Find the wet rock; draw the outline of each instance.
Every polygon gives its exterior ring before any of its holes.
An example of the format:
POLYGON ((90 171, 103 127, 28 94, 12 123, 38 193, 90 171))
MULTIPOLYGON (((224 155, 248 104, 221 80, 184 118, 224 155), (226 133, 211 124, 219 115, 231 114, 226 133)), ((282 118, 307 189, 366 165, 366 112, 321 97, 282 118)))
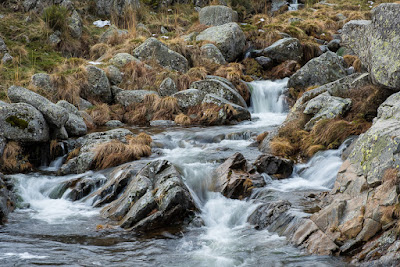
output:
POLYGON ((211 188, 213 191, 220 192, 225 196, 229 198, 237 199, 241 199, 250 196, 253 188, 261 187, 265 185, 264 179, 261 175, 249 173, 247 169, 247 161, 241 153, 236 153, 229 158, 214 171, 213 178, 212 186, 211 188))
POLYGON ((39 142, 48 141, 49 137, 49 129, 47 124, 42 114, 36 109, 32 106, 28 104, 22 103, 12 104, 1 106, 0 104, 0 136, 9 140, 23 141, 28 142, 39 142))
POLYGON ((315 124, 319 121, 323 119, 332 119, 345 114, 351 107, 351 99, 345 99, 338 97, 331 96, 328 92, 326 92, 319 95, 308 102, 304 110, 304 114, 312 115, 313 117, 309 120, 305 126, 305 130, 311 130, 315 124))
POLYGON ((0 225, 5 223, 10 212, 11 212, 15 209, 17 200, 15 194, 10 190, 9 186, 5 183, 3 174, 0 173, 0 225))
POLYGON ((127 107, 132 104, 137 103, 142 103, 146 95, 149 95, 154 94, 158 95, 158 93, 154 91, 140 90, 123 90, 116 95, 115 100, 118 103, 126 107, 127 107))
POLYGON ((105 72, 101 69, 94 66, 87 66, 86 68, 88 76, 88 83, 89 85, 86 93, 84 94, 90 99, 96 99, 106 103, 110 103, 112 100, 112 95, 110 85, 110 83, 105 72))
POLYGON ((122 228, 138 231, 148 231, 159 228, 171 226, 180 226, 195 213, 196 207, 188 189, 183 182, 182 177, 178 170, 169 162, 164 160, 158 160, 150 163, 139 172, 129 183, 120 197, 105 207, 102 212, 103 216, 118 221, 122 228))
POLYGON ((219 49, 213 44, 206 44, 201 47, 202 55, 203 57, 208 59, 217 64, 223 65, 227 63, 223 55, 219 49))
POLYGON ((400 4, 385 3, 375 7, 372 11, 372 20, 357 20, 351 21, 344 25, 342 33, 342 38, 343 46, 351 50, 351 52, 358 56, 364 65, 368 66, 368 69, 374 83, 385 86, 397 91, 400 86, 400 67, 399 63, 400 59, 399 47, 400 47, 397 37, 400 33, 400 19, 398 15, 400 8, 400 4))
POLYGON ((44 97, 29 90, 25 88, 16 86, 11 86, 8 90, 8 96, 11 101, 15 103, 25 103, 30 105, 34 107, 42 113, 48 123, 57 128, 62 128, 65 124, 68 119, 68 115, 64 109, 54 104, 50 101, 44 97))
POLYGON ((271 225, 272 223, 277 221, 282 215, 283 214, 289 210, 291 206, 290 202, 283 200, 279 200, 281 201, 272 202, 264 204, 259 207, 249 216, 248 221, 251 224, 255 226, 258 230, 264 229, 271 225))
POLYGON ((82 35, 82 30, 83 24, 82 19, 78 12, 75 9, 72 13, 72 14, 68 19, 68 27, 72 37, 76 39, 80 39, 82 35))
POLYGON ((255 162, 254 161, 254 165, 259 173, 265 173, 274 177, 278 179, 287 178, 292 174, 293 170, 293 165, 294 165, 293 161, 286 159, 281 158, 268 154, 264 154, 260 156, 259 156, 255 162))
POLYGON ((337 52, 340 48, 340 42, 342 42, 338 39, 334 39, 330 41, 327 46, 328 49, 333 52, 337 52))
POLYGON ((219 113, 219 120, 222 125, 226 120, 234 121, 235 120, 237 121, 250 120, 251 118, 250 112, 247 109, 228 101, 225 99, 213 94, 206 94, 202 102, 204 104, 209 103, 214 104, 221 107, 225 107, 229 104, 230 111, 222 110, 219 113))
POLYGON ((158 91, 160 96, 170 96, 178 92, 178 91, 177 87, 175 83, 171 78, 167 77, 168 78, 164 79, 160 86, 159 91, 158 91))
POLYGON ((32 85, 43 90, 48 93, 53 94, 57 92, 57 89, 53 84, 49 75, 45 73, 37 73, 32 76, 31 81, 32 85))
POLYGON ((323 85, 337 80, 346 76, 346 70, 345 63, 343 59, 332 52, 327 52, 319 57, 313 59, 308 62, 289 79, 288 86, 296 88, 306 88, 310 86, 323 85))
POLYGON ((262 56, 258 56, 260 57, 256 57, 255 60, 262 66, 264 70, 270 69, 274 64, 272 59, 268 57, 262 56))
POLYGON ((195 89, 188 89, 176 93, 172 95, 173 97, 177 99, 177 102, 180 108, 185 109, 199 105, 200 105, 204 98, 204 94, 199 90, 195 89))
POLYGON ((224 6, 218 6, 212 5, 214 6, 208 6, 201 9, 199 13, 199 19, 201 24, 213 26, 217 26, 232 22, 237 22, 238 20, 238 16, 237 12, 232 10, 231 8, 224 6))
POLYGON ((207 79, 205 80, 198 81, 191 83, 190 87, 194 89, 197 89, 204 94, 213 94, 225 99, 237 105, 239 105, 247 109, 247 105, 245 101, 241 95, 234 89, 222 82, 218 80, 214 79, 207 79))
POLYGON ((207 29, 202 32, 196 37, 196 41, 208 41, 214 43, 221 52, 226 60, 226 61, 230 62, 234 61, 243 53, 245 45, 245 36, 243 32, 237 23, 228 23, 223 25, 211 27, 207 29))
POLYGON ((127 64, 131 62, 135 62, 139 63, 142 62, 133 56, 127 53, 119 53, 114 56, 114 57, 110 59, 110 63, 119 68, 121 68, 127 64))
POLYGON ((157 127, 169 127, 176 126, 176 123, 174 121, 168 120, 152 120, 154 121, 150 121, 150 126, 157 127))
POLYGON ((106 73, 111 85, 117 85, 121 83, 123 79, 122 73, 121 73, 117 67, 110 65, 112 66, 107 67, 106 73))
POLYGON ((162 66, 169 69, 174 70, 185 73, 189 69, 189 65, 187 59, 183 56, 176 52, 170 49, 164 44, 160 41, 154 38, 149 38, 142 44, 133 51, 134 55, 141 60, 145 60, 154 59, 162 66))
POLYGON ((275 43, 268 47, 264 49, 261 53, 263 56, 268 57, 278 62, 283 62, 289 60, 294 60, 299 62, 302 60, 303 54, 303 49, 301 44, 299 40, 295 38, 286 38, 276 41, 275 43))
POLYGON ((75 106, 64 100, 60 101, 56 104, 62 107, 68 112, 69 118, 65 124, 65 128, 69 136, 81 136, 86 134, 87 132, 87 127, 79 111, 75 106))
POLYGON ((104 176, 96 176, 92 177, 84 177, 67 181, 65 186, 70 189, 70 191, 66 196, 66 198, 75 201, 79 200, 87 196, 105 183, 106 179, 104 176))

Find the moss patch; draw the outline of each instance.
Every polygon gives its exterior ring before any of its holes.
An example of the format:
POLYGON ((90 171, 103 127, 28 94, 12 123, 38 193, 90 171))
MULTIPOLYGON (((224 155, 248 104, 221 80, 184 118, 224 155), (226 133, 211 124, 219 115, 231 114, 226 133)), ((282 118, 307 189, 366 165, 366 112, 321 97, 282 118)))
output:
POLYGON ((16 116, 9 116, 6 120, 6 122, 10 124, 13 127, 17 127, 23 130, 25 130, 27 128, 29 123, 25 120, 21 119, 16 116))

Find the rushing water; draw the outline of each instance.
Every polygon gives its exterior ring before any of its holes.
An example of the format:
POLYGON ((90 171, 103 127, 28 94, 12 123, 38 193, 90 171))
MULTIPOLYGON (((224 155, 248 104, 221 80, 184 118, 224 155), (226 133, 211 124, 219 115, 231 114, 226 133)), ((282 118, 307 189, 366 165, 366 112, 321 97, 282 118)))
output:
MULTIPOLYGON (((141 237, 115 228, 96 229, 96 225, 107 223, 99 217, 99 210, 90 206, 90 200, 73 202, 67 200, 68 190, 61 199, 51 199, 52 192, 60 183, 81 177, 92 177, 98 179, 106 179, 107 172, 88 172, 84 174, 59 177, 41 173, 13 175, 20 195, 29 207, 19 209, 10 216, 9 224, 0 229, 0 266, 42 265, 73 266, 260 266, 344 266, 341 262, 331 257, 311 256, 287 243, 285 238, 264 230, 260 232, 247 223, 247 218, 257 207, 259 202, 227 199, 218 193, 208 192, 212 171, 226 158, 236 152, 240 152, 252 163, 260 153, 254 145, 254 137, 261 132, 278 126, 285 118, 287 109, 282 95, 288 80, 256 82, 252 83, 252 121, 232 126, 177 128, 166 129, 153 136, 154 141, 165 144, 160 157, 170 160, 182 170, 186 183, 192 192, 201 211, 199 215, 204 222, 203 226, 191 226, 184 232, 173 234, 163 232, 151 237, 141 237)), ((274 200, 288 196, 289 198, 306 190, 326 190, 331 187, 341 162, 339 150, 321 152, 308 163, 296 166, 295 171, 291 178, 279 181, 269 181, 268 185, 259 192, 259 199, 270 198, 274 200)), ((46 173, 56 170, 63 160, 58 158, 51 166, 43 169, 46 173)))

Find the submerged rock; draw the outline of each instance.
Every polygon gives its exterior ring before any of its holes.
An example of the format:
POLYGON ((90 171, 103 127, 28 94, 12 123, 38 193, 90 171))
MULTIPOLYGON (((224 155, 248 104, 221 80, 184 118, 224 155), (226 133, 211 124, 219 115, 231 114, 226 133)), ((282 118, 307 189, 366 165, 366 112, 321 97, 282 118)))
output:
MULTIPOLYGON (((180 226, 193 215, 197 208, 189 191, 183 181, 182 176, 176 168, 169 162, 165 160, 157 160, 150 163, 140 171, 129 183, 126 187, 122 195, 108 205, 104 207, 102 213, 106 217, 118 221, 121 227, 126 229, 140 231, 149 231, 154 229, 172 226, 180 226)), ((129 167, 123 171, 129 172, 129 167)))
POLYGON ((250 196, 254 188, 265 186, 265 182, 262 176, 258 174, 252 173, 248 171, 247 161, 241 153, 236 153, 230 157, 214 171, 214 176, 211 189, 217 192, 221 192, 225 196, 229 198, 237 199, 241 199, 250 196))

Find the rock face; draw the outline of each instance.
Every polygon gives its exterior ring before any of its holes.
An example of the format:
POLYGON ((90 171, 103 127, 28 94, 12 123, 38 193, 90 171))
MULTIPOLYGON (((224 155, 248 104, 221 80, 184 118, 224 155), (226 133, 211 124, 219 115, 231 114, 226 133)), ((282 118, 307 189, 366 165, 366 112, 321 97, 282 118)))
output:
POLYGON ((49 140, 49 129, 47 124, 42 114, 37 109, 30 105, 23 103, 18 103, 16 104, 0 105, 0 138, 5 138, 9 140, 23 141, 28 142, 41 142, 49 140))
POLYGON ((173 97, 177 99, 177 102, 180 108, 185 109, 199 105, 200 105, 203 100, 204 96, 204 95, 200 90, 194 89, 188 89, 176 93, 172 95, 173 97))
POLYGON ((189 65, 187 59, 183 56, 176 52, 170 49, 164 44, 158 40, 154 38, 149 38, 142 44, 133 51, 134 56, 135 56, 141 60, 154 59, 162 66, 169 69, 174 70, 181 72, 185 72, 189 69, 189 65))
POLYGON ((15 103, 26 103, 34 107, 42 113, 46 120, 49 124, 58 128, 62 128, 65 124, 68 119, 68 115, 63 108, 54 104, 44 97, 29 90, 22 87, 15 86, 11 86, 8 90, 8 96, 11 101, 15 103))
POLYGON ((157 96, 157 92, 153 91, 143 90, 123 90, 116 95, 115 100, 118 103, 126 107, 130 105, 136 103, 142 103, 146 95, 156 94, 157 96))
POLYGON ((229 198, 240 199, 250 196, 253 188, 265 186, 264 180, 262 176, 258 174, 250 173, 248 171, 247 161, 241 153, 236 153, 229 158, 214 171, 212 187, 211 189, 217 192, 221 192, 225 196, 229 198))
POLYGON ((87 132, 87 127, 78 109, 73 105, 66 101, 62 100, 56 103, 60 106, 62 107, 68 112, 69 118, 65 124, 65 128, 69 136, 81 136, 86 134, 87 132))
POLYGON ((213 94, 206 94, 201 104, 205 104, 209 103, 214 104, 221 107, 226 107, 228 104, 231 110, 221 110, 218 115, 219 117, 218 119, 222 125, 226 120, 233 121, 239 121, 250 120, 251 118, 250 112, 245 108, 242 108, 244 107, 232 103, 223 98, 213 94))
POLYGON ((114 129, 107 131, 103 132, 99 132, 88 134, 79 138, 71 145, 73 149, 79 149, 78 155, 68 161, 62 166, 60 170, 60 174, 64 175, 69 174, 75 174, 82 173, 91 169, 95 154, 94 155, 93 149, 98 145, 102 143, 108 142, 114 139, 124 142, 126 142, 125 136, 132 135, 132 132, 126 129, 114 129))
POLYGON ((287 60, 294 60, 298 62, 302 61, 303 53, 303 49, 301 44, 299 40, 295 38, 285 38, 275 42, 275 43, 270 46, 266 48, 261 52, 262 56, 268 57, 278 62, 283 62, 287 60))
POLYGON ((238 24, 233 22, 218 26, 211 27, 207 29, 202 32, 196 37, 196 41, 207 41, 215 43, 215 44, 221 52, 226 60, 229 62, 235 61, 243 52, 245 45, 245 36, 238 24))
POLYGON ((305 130, 311 130, 314 125, 320 120, 325 119, 332 119, 341 115, 348 111, 351 107, 351 99, 345 99, 338 97, 332 96, 327 92, 321 94, 309 101, 304 110, 303 114, 314 115, 305 126, 305 130))
POLYGON ((360 20, 350 21, 343 27, 342 38, 342 45, 348 48, 360 58, 363 63, 367 66, 372 78, 375 83, 388 87, 394 90, 400 89, 400 54, 399 50, 400 46, 398 38, 400 31, 400 19, 398 15, 400 11, 400 4, 385 3, 375 7, 372 11, 372 21, 360 20))
POLYGON ((110 103, 112 100, 112 95, 110 85, 110 83, 105 72, 101 69, 94 66, 87 66, 86 68, 88 75, 88 84, 89 84, 87 92, 85 92, 88 98, 94 98, 106 103, 110 103))
POLYGON ((14 194, 12 193, 10 189, 4 181, 4 177, 0 172, 0 225, 5 223, 7 219, 8 214, 14 210, 15 208, 16 198, 14 194))
POLYGON ((177 87, 175 83, 171 78, 167 77, 168 78, 164 79, 160 86, 159 91, 159 95, 162 96, 170 96, 178 92, 178 91, 177 87))
POLYGON ((288 83, 288 87, 301 88, 306 88, 310 86, 323 85, 337 80, 346 76, 346 69, 345 64, 343 58, 339 57, 334 53, 329 51, 318 57, 311 60, 307 63, 291 77, 288 83))
POLYGON ((232 22, 237 22, 238 20, 238 16, 237 12, 232 10, 231 8, 224 6, 209 6, 202 8, 200 12, 199 13, 199 19, 201 24, 213 26, 217 26, 232 22))
POLYGON ((208 59, 217 64, 223 65, 227 63, 223 55, 219 49, 213 44, 206 44, 201 47, 202 55, 203 57, 208 59))
MULTIPOLYGON (((178 170, 169 162, 164 160, 158 160, 150 163, 139 172, 136 176, 131 179, 124 192, 120 197, 105 207, 101 213, 106 217, 118 221, 122 228, 139 231, 148 231, 159 228, 170 226, 179 226, 186 220, 193 216, 196 209, 194 202, 187 188, 183 182, 182 177, 178 170)), ((128 168, 125 172, 130 172, 128 168)))
POLYGON ((233 103, 241 106, 247 109, 247 105, 245 101, 241 95, 234 89, 229 86, 223 82, 219 80, 213 79, 207 79, 205 80, 198 81, 191 83, 190 87, 194 89, 198 89, 200 91, 204 94, 213 94, 223 98, 233 103))
POLYGON ((265 173, 274 177, 278 179, 287 178, 292 174, 293 170, 293 165, 294 165, 293 161, 277 157, 272 155, 266 154, 259 156, 255 162, 254 161, 254 165, 259 173, 265 173))

